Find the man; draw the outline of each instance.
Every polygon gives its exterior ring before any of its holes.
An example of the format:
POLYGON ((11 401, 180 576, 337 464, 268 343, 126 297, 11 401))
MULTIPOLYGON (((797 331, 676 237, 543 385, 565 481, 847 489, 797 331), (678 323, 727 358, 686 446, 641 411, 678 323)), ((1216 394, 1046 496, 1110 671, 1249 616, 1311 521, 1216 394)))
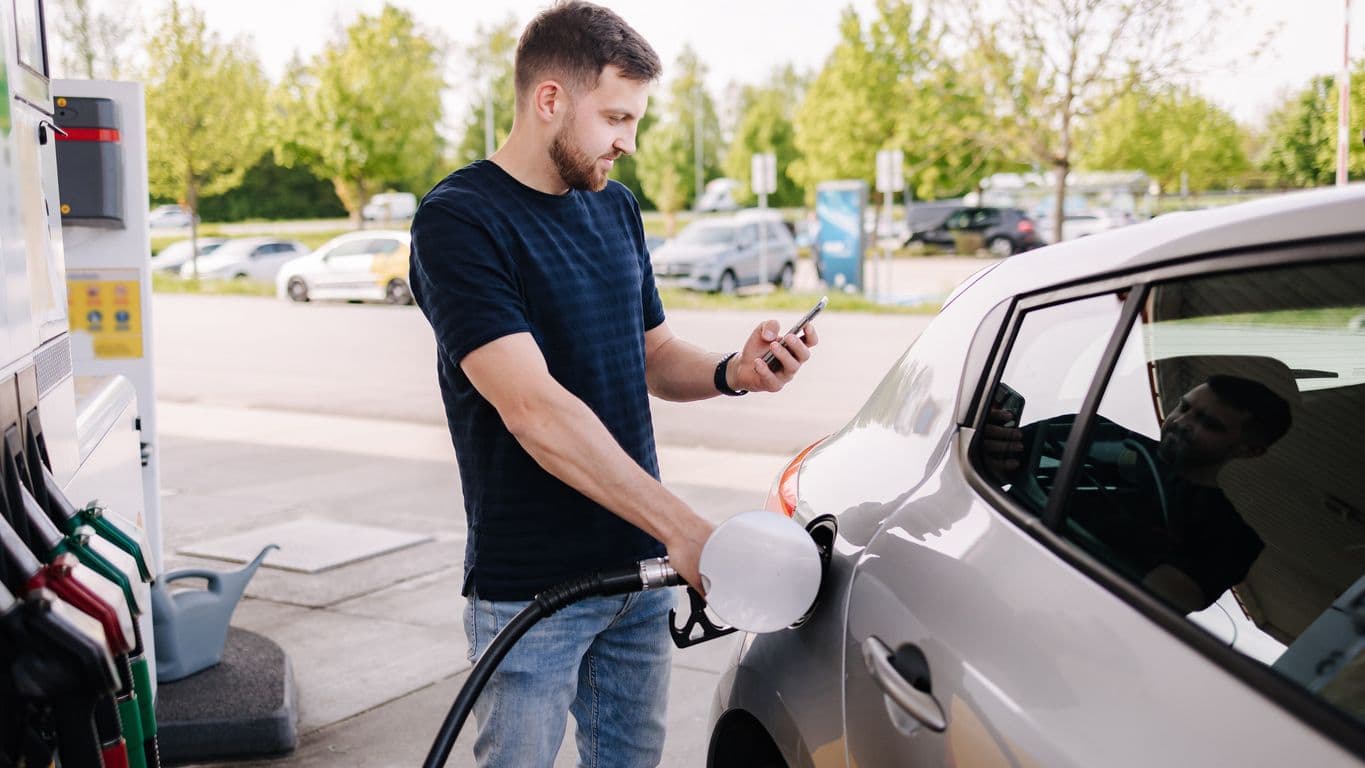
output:
MULTIPOLYGON (((438 343, 438 376, 460 468, 469 530, 465 562, 466 627, 472 660, 536 592, 577 576, 666 553, 688 583, 700 589, 697 560, 713 526, 660 484, 647 395, 683 402, 753 390, 776 392, 795 375, 817 341, 814 330, 780 339, 775 320, 756 327, 737 354, 709 354, 677 338, 669 331, 653 280, 637 203, 624 187, 606 179, 615 159, 635 151, 635 134, 661 63, 649 45, 614 13, 586 2, 563 2, 532 19, 519 41, 515 62, 516 112, 511 134, 495 155, 452 173, 425 197, 414 220, 411 271, 414 297, 433 327, 438 343), (782 366, 776 373, 759 360, 770 349, 782 366)), ((666 617, 674 596, 668 591, 582 601, 541 622, 514 647, 477 702, 479 765, 550 766, 559 747, 569 710, 576 716, 579 757, 585 765, 645 766, 660 760, 670 651, 666 617)))
MULTIPOLYGON (((1228 589, 1243 581, 1265 545, 1220 489, 1217 476, 1230 461, 1261 456, 1288 431, 1292 421, 1289 403, 1260 382, 1236 376, 1214 375, 1182 396, 1177 406, 1162 423, 1159 443, 1131 433, 1125 445, 1138 447, 1153 459, 1151 470, 1146 470, 1136 448, 1128 447, 1117 459, 1130 468, 1113 467, 1121 474, 1154 471, 1152 493, 1137 504, 1113 503, 1102 494, 1084 501, 1074 495, 1067 513, 1123 563, 1138 574, 1143 586, 1185 614, 1202 610, 1214 602, 1228 589)), ((984 451, 989 466, 1001 477, 1016 477, 1032 425, 1021 430, 1006 426, 1015 415, 1003 409, 993 409, 984 431, 984 451)), ((1105 419, 1100 426, 1118 427, 1105 419)))

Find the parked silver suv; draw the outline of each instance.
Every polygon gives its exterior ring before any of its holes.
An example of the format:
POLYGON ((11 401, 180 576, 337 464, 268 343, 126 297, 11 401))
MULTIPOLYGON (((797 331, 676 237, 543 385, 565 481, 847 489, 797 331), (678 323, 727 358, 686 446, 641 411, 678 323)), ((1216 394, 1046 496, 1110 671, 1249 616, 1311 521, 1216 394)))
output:
POLYGON ((777 212, 766 210, 746 210, 731 216, 703 218, 693 222, 653 252, 652 259, 656 281, 661 285, 675 285, 701 291, 732 293, 739 287, 768 282, 783 288, 790 288, 795 272, 797 250, 793 237, 777 212))
POLYGON ((745 637, 715 696, 709 766, 976 766, 1355 765, 1365 753, 1365 357, 1365 189, 1356 185, 1155 220, 1001 261, 960 288, 846 427, 796 458, 776 483, 768 506, 812 528, 830 560, 818 602, 803 625, 768 635, 745 637))

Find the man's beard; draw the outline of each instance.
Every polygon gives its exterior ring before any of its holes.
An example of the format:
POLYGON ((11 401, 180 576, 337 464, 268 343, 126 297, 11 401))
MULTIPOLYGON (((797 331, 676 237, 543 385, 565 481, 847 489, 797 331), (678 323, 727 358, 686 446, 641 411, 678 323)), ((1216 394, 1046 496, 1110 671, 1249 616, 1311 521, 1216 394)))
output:
POLYGON ((592 157, 570 142, 567 137, 573 125, 573 120, 571 115, 555 136, 549 150, 550 157, 563 182, 572 189, 587 191, 600 191, 606 187, 608 174, 598 169, 598 158, 592 157))

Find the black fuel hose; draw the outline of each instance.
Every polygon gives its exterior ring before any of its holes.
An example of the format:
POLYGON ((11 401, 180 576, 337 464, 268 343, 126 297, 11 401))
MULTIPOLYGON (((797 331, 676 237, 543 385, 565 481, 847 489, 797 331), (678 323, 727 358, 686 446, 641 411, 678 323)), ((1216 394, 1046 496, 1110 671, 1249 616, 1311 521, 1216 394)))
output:
POLYGON ((496 635, 474 666, 451 707, 423 764, 424 768, 443 768, 462 727, 489 678, 515 643, 540 620, 571 604, 588 597, 616 595, 682 584, 682 579, 670 565, 667 557, 643 560, 628 568, 594 574, 569 581, 541 592, 496 635))

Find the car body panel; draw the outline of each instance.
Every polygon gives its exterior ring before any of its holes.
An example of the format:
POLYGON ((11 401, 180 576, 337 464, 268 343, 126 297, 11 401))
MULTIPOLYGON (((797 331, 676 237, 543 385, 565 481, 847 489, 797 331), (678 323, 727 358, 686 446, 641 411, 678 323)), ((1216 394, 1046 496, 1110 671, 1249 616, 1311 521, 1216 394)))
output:
POLYGON ((1038 250, 982 270, 948 302, 845 427, 807 454, 799 469, 798 523, 831 514, 838 525, 831 563, 815 613, 799 628, 744 639, 734 666, 723 674, 713 706, 712 724, 733 711, 751 713, 772 737, 789 766, 958 765, 1201 765, 1356 764, 1354 756, 1235 674, 1037 540, 1037 518, 1012 518, 986 501, 974 486, 965 451, 971 432, 960 425, 1012 301, 1022 296, 1231 251, 1359 234, 1365 231, 1365 184, 1159 219, 1038 250), (919 724, 882 693, 864 664, 861 643, 874 635, 892 649, 909 642, 925 653, 935 699, 949 723, 942 734, 919 724))
MULTIPOLYGON (((296 241, 270 238, 241 238, 229 240, 208 256, 200 259, 198 265, 198 277, 205 279, 231 279, 241 277, 253 280, 268 282, 273 281, 283 263, 309 252, 305 245, 296 241)), ((193 264, 186 263, 181 266, 180 277, 185 278, 194 277, 193 264)))
POLYGON ((662 286, 675 286, 704 291, 714 291, 720 288, 723 275, 728 272, 734 275, 739 286, 776 282, 788 264, 794 269, 798 256, 797 247, 789 229, 781 224, 781 216, 773 211, 749 210, 727 217, 709 217, 689 225, 694 234, 699 230, 708 230, 718 235, 720 229, 730 230, 730 236, 723 241, 694 242, 687 230, 661 245, 651 256, 656 282, 662 286), (761 280, 760 270, 766 270, 761 280))
POLYGON ((388 287, 391 282, 399 281, 406 287, 408 276, 410 233, 399 230, 368 230, 341 235, 325 243, 312 253, 286 263, 276 278, 276 294, 281 298, 289 298, 289 284, 294 281, 303 281, 310 299, 318 299, 379 301, 388 299, 388 287))

